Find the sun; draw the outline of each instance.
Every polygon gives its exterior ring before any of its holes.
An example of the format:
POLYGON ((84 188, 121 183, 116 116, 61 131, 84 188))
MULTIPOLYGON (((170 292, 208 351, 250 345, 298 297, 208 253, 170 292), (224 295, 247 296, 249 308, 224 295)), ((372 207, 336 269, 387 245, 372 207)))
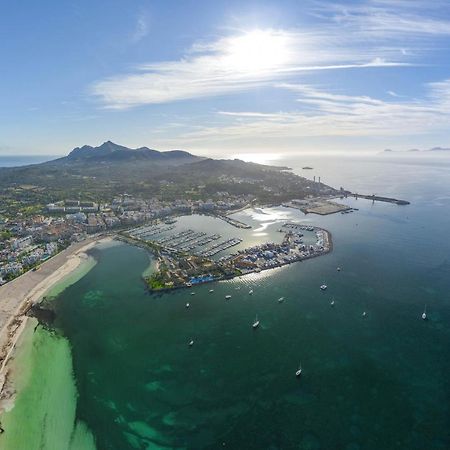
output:
POLYGON ((259 73, 276 69, 281 67, 287 63, 289 59, 288 54, 288 44, 286 36, 279 32, 263 30, 255 30, 229 39, 225 48, 224 63, 229 70, 240 73, 259 73))

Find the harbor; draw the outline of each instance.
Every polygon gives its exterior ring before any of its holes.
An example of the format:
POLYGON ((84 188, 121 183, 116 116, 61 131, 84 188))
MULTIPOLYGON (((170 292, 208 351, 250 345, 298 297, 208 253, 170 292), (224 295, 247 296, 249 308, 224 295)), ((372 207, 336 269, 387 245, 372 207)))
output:
MULTIPOLYGON (((228 225, 222 226, 221 234, 212 234, 193 227, 184 229, 183 224, 187 223, 194 224, 195 216, 179 217, 170 229, 157 223, 139 227, 121 233, 122 238, 129 242, 150 250, 158 260, 158 271, 146 280, 150 291, 159 291, 187 287, 197 284, 226 279, 279 267, 320 256, 330 252, 332 248, 331 234, 327 230, 315 226, 292 222, 285 222, 275 227, 272 240, 260 239, 255 243, 251 226, 242 229, 241 236, 228 237, 224 235, 228 225)), ((233 223, 244 223, 233 219, 233 223)))

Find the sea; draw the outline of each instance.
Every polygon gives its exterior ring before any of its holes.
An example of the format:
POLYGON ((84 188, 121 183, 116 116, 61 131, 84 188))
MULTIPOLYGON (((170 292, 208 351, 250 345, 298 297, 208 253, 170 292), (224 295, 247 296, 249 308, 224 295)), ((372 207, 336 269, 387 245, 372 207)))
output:
POLYGON ((46 155, 0 155, 0 167, 15 167, 33 164, 38 164, 44 162, 49 161, 53 159, 58 158, 58 156, 46 155))
POLYGON ((290 166, 295 173, 355 192, 391 196, 412 202, 406 206, 350 198, 339 200, 358 210, 348 214, 306 215, 295 209, 279 207, 248 209, 235 214, 235 218, 253 226, 250 230, 238 230, 218 219, 195 216, 179 218, 176 226, 241 236, 253 244, 280 238, 279 228, 286 220, 323 227, 332 233, 333 251, 327 255, 284 267, 193 288, 162 294, 148 294, 141 276, 154 268, 152 257, 143 249, 116 242, 103 244, 90 251, 90 263, 51 293, 56 319, 52 325, 26 329, 14 364, 19 375, 15 405, 1 419, 0 449, 9 450, 137 450, 176 449, 309 450, 450 449, 450 219, 450 158, 417 156, 301 156, 277 159, 273 163, 290 166), (261 323, 257 329, 251 328, 256 315, 261 323), (300 365, 303 375, 295 377, 300 365), (426 308, 427 320, 420 318, 426 308))

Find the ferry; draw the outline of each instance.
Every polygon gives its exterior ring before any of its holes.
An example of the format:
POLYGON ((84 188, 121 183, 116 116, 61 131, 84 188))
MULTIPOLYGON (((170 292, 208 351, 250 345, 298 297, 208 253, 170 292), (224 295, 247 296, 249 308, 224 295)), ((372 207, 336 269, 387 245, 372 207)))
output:
POLYGON ((324 284, 320 286, 320 289, 323 291, 327 289, 327 285, 324 284))
POLYGON ((254 322, 252 325, 253 329, 255 329, 259 327, 260 321, 259 322, 257 315, 254 322))

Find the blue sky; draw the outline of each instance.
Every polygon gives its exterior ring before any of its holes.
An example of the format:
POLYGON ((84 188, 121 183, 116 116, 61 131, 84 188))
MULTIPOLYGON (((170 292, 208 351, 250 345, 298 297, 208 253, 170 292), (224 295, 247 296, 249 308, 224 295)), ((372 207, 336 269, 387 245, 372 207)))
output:
POLYGON ((195 153, 228 156, 238 153, 266 152, 374 152, 388 147, 401 150, 416 147, 450 146, 450 2, 438 0, 295 1, 208 1, 196 0, 71 1, 3 2, 0 15, 0 154, 64 154, 74 147, 86 144, 97 145, 108 139, 131 147, 146 146, 160 149, 183 148, 195 153))

